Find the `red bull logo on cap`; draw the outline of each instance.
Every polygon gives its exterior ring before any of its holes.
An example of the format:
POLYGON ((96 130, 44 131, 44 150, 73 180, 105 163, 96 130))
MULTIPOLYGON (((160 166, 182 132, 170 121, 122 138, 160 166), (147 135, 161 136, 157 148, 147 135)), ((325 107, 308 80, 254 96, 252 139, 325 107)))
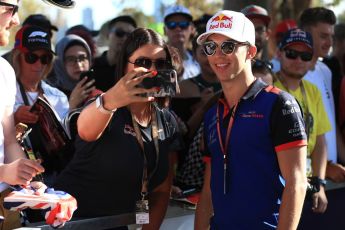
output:
POLYGON ((219 14, 219 15, 213 18, 210 24, 209 29, 209 30, 218 29, 231 29, 232 27, 233 19, 232 15, 231 17, 229 17, 223 14, 219 14))

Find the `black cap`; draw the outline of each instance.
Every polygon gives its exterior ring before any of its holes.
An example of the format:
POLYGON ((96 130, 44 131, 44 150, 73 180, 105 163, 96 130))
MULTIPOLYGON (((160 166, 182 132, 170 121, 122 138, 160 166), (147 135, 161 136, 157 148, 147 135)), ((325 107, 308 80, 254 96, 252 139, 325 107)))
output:
POLYGON ((135 28, 137 28, 137 24, 135 20, 131 16, 127 15, 122 15, 124 16, 119 16, 109 21, 108 28, 111 29, 111 28, 115 23, 120 22, 125 22, 130 24, 135 28))
POLYGON ((41 14, 32 14, 34 15, 30 15, 23 21, 22 25, 24 26, 27 25, 38 26, 43 28, 44 29, 51 31, 51 30, 58 31, 58 28, 54 25, 52 25, 50 21, 45 15, 41 14))
POLYGON ((32 51, 40 49, 44 49, 49 51, 52 53, 54 53, 51 46, 51 39, 47 31, 41 27, 35 26, 26 25, 21 28, 16 34, 15 39, 14 49, 18 49, 24 52, 32 51))
POLYGON ((72 0, 42 0, 45 2, 49 4, 53 4, 52 5, 67 9, 73 8, 75 6, 75 2, 72 0))
POLYGON ((76 25, 71 27, 67 30, 65 34, 67 35, 68 34, 75 34, 74 32, 78 31, 82 31, 92 36, 93 37, 97 36, 99 33, 99 31, 95 30, 91 30, 86 27, 86 26, 79 24, 81 25, 76 25))

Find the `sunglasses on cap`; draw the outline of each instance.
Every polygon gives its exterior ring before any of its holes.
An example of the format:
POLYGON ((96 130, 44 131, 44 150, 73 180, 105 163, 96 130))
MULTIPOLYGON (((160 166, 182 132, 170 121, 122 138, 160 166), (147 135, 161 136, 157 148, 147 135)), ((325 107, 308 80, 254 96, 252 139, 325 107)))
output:
POLYGON ((117 37, 122 38, 125 36, 128 37, 130 33, 131 32, 128 32, 122 29, 113 28, 111 31, 113 33, 117 36, 117 37))
POLYGON ((26 63, 30 64, 34 64, 35 63, 39 60, 40 60, 41 64, 44 65, 50 64, 52 62, 53 56, 52 54, 45 54, 40 56, 34 53, 29 52, 24 54, 24 58, 26 62, 26 63))
MULTIPOLYGON (((224 41, 220 46, 222 53, 226 55, 233 53, 234 49, 235 51, 236 46, 245 45, 249 45, 249 43, 245 42, 226 41, 224 41)), ((208 41, 203 44, 203 49, 205 53, 207 56, 211 56, 215 54, 216 53, 216 49, 219 45, 216 42, 212 41, 208 41)))
POLYGON ((171 30, 176 28, 178 27, 182 29, 186 29, 190 24, 190 22, 188 21, 181 21, 177 22, 173 21, 168 21, 170 22, 166 22, 165 24, 167 28, 171 30))
POLYGON ((13 16, 17 13, 19 8, 18 5, 8 3, 0 1, 0 6, 11 7, 12 15, 13 16))
POLYGON ((132 62, 128 60, 129 63, 134 64, 134 66, 139 67, 143 67, 147 69, 150 69, 152 66, 153 63, 158 71, 159 70, 171 68, 171 63, 165 59, 160 59, 152 60, 148 58, 139 58, 132 62))
POLYGON ((284 49, 285 53, 285 55, 288 59, 292 59, 294 60, 298 58, 299 57, 300 57, 302 61, 307 62, 307 61, 311 61, 313 57, 313 53, 311 52, 306 52, 308 51, 302 52, 291 49, 284 49))

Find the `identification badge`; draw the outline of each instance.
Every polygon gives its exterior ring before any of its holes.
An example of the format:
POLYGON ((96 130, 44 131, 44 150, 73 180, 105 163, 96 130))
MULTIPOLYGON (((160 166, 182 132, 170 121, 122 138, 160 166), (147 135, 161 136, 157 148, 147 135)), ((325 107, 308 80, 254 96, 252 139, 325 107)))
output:
POLYGON ((147 200, 143 199, 145 200, 140 200, 136 202, 136 224, 149 224, 149 211, 148 200, 147 200))

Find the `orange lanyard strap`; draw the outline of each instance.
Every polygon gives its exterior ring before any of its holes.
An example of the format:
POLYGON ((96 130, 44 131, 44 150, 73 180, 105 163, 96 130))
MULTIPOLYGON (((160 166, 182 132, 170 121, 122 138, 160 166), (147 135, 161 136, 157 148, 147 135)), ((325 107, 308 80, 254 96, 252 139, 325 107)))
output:
POLYGON ((158 167, 159 155, 158 131, 157 118, 156 112, 154 109, 152 112, 152 138, 154 142, 156 153, 156 160, 154 169, 150 175, 148 175, 148 166, 147 157, 145 153, 144 143, 143 142, 143 138, 138 124, 133 114, 132 115, 131 113, 133 126, 136 134, 136 137, 140 146, 141 147, 144 161, 143 168, 142 186, 141 193, 143 199, 148 193, 148 183, 156 171, 158 167))
POLYGON ((225 145, 224 144, 221 132, 220 123, 220 113, 219 104, 218 102, 217 111, 217 131, 220 147, 223 154, 223 190, 225 195, 227 191, 227 179, 226 181, 227 169, 228 153, 228 149, 231 131, 233 125, 234 119, 234 118, 238 104, 238 103, 234 106, 231 112, 230 120, 228 125, 226 134, 225 145))

